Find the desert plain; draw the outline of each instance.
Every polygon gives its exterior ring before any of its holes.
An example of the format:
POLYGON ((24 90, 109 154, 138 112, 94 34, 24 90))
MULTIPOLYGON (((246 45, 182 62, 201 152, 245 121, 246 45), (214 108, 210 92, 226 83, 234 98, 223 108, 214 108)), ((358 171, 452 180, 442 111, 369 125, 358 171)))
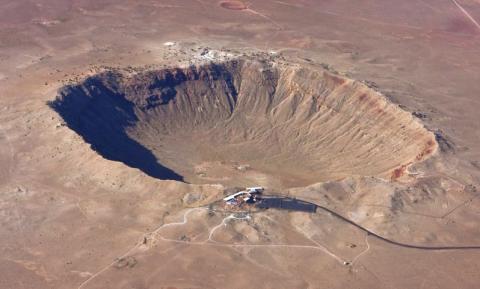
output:
POLYGON ((480 197, 480 129, 480 2, 473 0, 351 1, 337 0, 233 1, 185 0, 129 1, 1 0, 0 11, 0 288, 290 288, 478 288, 480 284, 480 197), (232 211, 221 202, 226 195, 250 186, 262 186, 268 194, 304 200, 318 206, 315 213, 249 207, 232 211))

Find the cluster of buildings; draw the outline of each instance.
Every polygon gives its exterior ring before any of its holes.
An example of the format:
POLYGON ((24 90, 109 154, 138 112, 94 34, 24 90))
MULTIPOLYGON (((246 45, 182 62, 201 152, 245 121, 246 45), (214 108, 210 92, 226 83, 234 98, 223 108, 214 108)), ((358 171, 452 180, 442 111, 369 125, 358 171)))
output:
POLYGON ((249 187, 244 190, 228 196, 223 199, 223 200, 227 206, 239 206, 245 203, 249 204, 253 204, 256 203, 259 197, 265 189, 262 187, 249 187))
POLYGON ((262 196, 264 189, 263 187, 250 187, 238 192, 230 195, 224 198, 223 199, 225 206, 229 209, 244 209, 245 206, 252 205, 260 209, 278 209, 292 211, 315 213, 317 209, 317 205, 316 204, 294 198, 282 196, 266 195, 262 196))

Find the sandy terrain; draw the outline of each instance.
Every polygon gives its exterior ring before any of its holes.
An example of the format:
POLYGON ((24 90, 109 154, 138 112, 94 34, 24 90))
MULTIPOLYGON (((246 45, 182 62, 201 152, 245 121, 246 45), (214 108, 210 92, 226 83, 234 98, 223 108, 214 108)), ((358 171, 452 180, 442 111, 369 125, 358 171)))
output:
POLYGON ((477 192, 480 181, 479 111, 480 96, 480 2, 471 0, 361 1, 208 1, 21 1, 0 1, 0 241, 0 288, 475 288, 479 285, 480 247, 480 199, 477 192), (254 211, 237 214, 208 206, 221 198, 229 187, 263 185, 269 192, 296 197, 316 203, 359 225, 355 226, 321 209, 314 214, 276 210, 254 211), (378 239, 361 228, 392 241, 431 249, 404 247, 378 239))

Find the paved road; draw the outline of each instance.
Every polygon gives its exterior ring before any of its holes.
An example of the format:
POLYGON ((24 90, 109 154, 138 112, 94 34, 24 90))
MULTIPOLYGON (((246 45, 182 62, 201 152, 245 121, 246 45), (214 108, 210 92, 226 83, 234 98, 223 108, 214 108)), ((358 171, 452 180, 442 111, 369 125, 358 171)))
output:
POLYGON ((328 208, 317 204, 316 203, 304 201, 305 202, 312 204, 317 206, 317 208, 325 211, 331 214, 337 218, 352 225, 361 230, 365 232, 371 236, 375 238, 390 244, 406 248, 422 250, 438 251, 455 250, 476 250, 480 249, 480 245, 462 246, 434 246, 418 245, 399 242, 379 235, 357 223, 328 208))

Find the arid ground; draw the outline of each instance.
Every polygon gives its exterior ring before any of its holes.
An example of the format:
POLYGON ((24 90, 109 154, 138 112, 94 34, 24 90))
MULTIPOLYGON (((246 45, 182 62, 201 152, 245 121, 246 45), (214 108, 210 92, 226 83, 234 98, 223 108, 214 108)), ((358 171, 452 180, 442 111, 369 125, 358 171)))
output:
POLYGON ((0 1, 0 288, 76 288, 183 288, 478 288, 480 284, 480 129, 480 2, 476 0, 374 0, 356 1, 310 0, 218 1, 202 0, 112 1, 68 0, 0 1), (219 201, 238 187, 264 186, 267 193, 301 199, 319 205, 316 213, 253 209, 240 212, 227 211, 219 201))

